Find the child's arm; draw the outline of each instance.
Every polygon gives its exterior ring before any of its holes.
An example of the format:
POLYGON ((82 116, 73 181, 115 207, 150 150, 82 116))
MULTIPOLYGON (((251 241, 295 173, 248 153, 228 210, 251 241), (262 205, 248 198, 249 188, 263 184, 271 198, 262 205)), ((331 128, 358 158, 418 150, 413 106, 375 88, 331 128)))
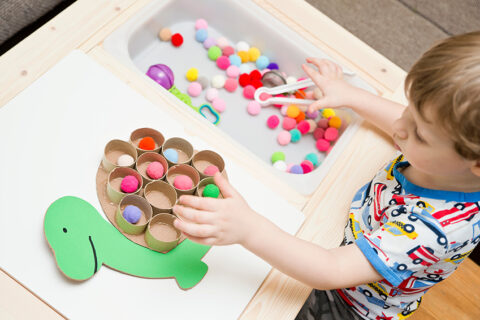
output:
POLYGON ((404 110, 405 106, 394 102, 348 84, 343 78, 343 73, 341 68, 330 60, 311 58, 306 61, 316 66, 317 70, 306 64, 302 65, 302 68, 321 90, 324 96, 318 100, 309 107, 309 111, 325 108, 349 107, 358 114, 391 136, 392 136, 392 124, 400 117, 404 110))
POLYGON ((220 174, 216 174, 214 178, 225 199, 217 199, 188 196, 181 196, 179 204, 174 207, 175 212, 181 219, 175 219, 175 226, 184 232, 188 238, 193 241, 208 245, 225 245, 238 243, 261 258, 280 271, 312 287, 319 289, 329 289, 349 287, 383 279, 371 265, 359 248, 354 244, 343 247, 328 250, 319 246, 297 238, 281 230, 268 220, 251 209, 238 192, 232 188, 229 184, 220 174))

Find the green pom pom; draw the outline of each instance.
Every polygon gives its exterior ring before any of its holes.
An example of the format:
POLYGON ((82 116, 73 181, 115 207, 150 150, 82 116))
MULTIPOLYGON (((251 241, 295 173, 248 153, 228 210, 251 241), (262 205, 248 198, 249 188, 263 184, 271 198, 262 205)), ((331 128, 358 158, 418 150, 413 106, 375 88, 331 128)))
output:
POLYGON ((314 153, 310 153, 306 155, 305 160, 309 160, 315 167, 319 164, 319 161, 318 156, 314 153))
POLYGON ((211 46, 208 51, 208 55, 209 59, 215 61, 222 55, 222 51, 219 47, 215 46, 211 46))
POLYGON ((277 161, 281 160, 285 160, 285 154, 283 152, 279 151, 275 152, 274 152, 271 157, 271 162, 274 163, 277 161))
POLYGON ((291 142, 298 142, 300 140, 301 136, 301 132, 297 129, 292 129, 291 131, 290 129, 291 138, 291 142))
POLYGON ((205 197, 218 198, 220 193, 220 191, 218 187, 214 184, 209 184, 205 186, 202 196, 205 197))

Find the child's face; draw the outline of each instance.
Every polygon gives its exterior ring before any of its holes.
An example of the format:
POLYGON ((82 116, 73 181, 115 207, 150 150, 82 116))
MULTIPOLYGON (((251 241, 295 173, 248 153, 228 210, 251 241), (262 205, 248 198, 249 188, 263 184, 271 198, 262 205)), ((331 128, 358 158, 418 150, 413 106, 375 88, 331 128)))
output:
POLYGON ((412 167, 428 175, 450 177, 457 175, 464 175, 471 174, 471 167, 476 162, 466 160, 459 155, 454 149, 454 145, 447 132, 437 124, 434 108, 426 106, 425 115, 426 120, 423 119, 416 109, 410 104, 405 110, 400 118, 394 123, 393 130, 393 139, 412 167))

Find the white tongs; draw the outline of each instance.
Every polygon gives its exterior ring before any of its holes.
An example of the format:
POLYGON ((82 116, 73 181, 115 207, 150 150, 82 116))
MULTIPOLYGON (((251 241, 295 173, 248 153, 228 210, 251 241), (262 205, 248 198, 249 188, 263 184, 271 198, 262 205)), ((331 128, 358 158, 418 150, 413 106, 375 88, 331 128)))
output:
POLYGON ((291 84, 287 84, 274 87, 270 88, 266 87, 260 87, 255 91, 254 98, 261 106, 265 106, 273 104, 292 104, 309 105, 315 102, 315 100, 305 99, 301 99, 282 97, 275 97, 274 95, 297 91, 299 89, 309 87, 315 85, 311 79, 306 79, 291 84), (261 97, 262 93, 268 94, 267 98, 262 100, 261 97))
MULTIPOLYGON (((310 78, 290 84, 286 84, 274 87, 261 87, 256 90, 254 95, 254 99, 263 107, 268 105, 277 104, 288 104, 305 105, 309 105, 315 102, 317 100, 306 99, 302 99, 282 97, 275 97, 275 95, 286 93, 290 93, 294 92, 299 89, 310 87, 316 85, 310 78), (261 97, 263 93, 269 94, 268 95, 261 97)), ((344 71, 342 75, 351 77, 356 75, 354 72, 344 71)), ((301 107, 301 109, 306 109, 306 107, 301 107)))

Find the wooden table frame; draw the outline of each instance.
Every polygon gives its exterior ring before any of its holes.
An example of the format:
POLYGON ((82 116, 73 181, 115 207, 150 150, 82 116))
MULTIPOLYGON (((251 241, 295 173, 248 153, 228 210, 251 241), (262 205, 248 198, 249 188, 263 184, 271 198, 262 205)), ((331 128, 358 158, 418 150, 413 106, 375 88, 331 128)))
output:
MULTIPOLYGON (((113 0, 109 1, 79 0, 9 51, 0 57, 0 68, 2 75, 0 82, 0 108, 48 70, 73 49, 80 49, 155 104, 160 105, 178 119, 190 123, 188 134, 198 136, 216 147, 219 152, 234 160, 245 169, 253 172, 278 194, 285 198, 305 214, 306 220, 296 236, 328 248, 337 247, 342 238, 350 202, 356 190, 373 176, 381 165, 390 159, 395 152, 389 139, 365 121, 314 193, 309 196, 301 195, 264 169, 267 165, 217 128, 193 116, 188 108, 180 108, 166 95, 108 53, 102 47, 103 39, 152 0, 113 0)), ((302 0, 252 0, 307 40, 355 72, 377 90, 379 95, 404 103, 403 84, 406 73, 398 67, 310 5, 302 0)), ((309 287, 273 269, 241 315, 240 319, 293 319, 311 291, 309 287)), ((62 318, 62 316, 0 268, 0 319, 3 315, 21 318, 62 318)))

